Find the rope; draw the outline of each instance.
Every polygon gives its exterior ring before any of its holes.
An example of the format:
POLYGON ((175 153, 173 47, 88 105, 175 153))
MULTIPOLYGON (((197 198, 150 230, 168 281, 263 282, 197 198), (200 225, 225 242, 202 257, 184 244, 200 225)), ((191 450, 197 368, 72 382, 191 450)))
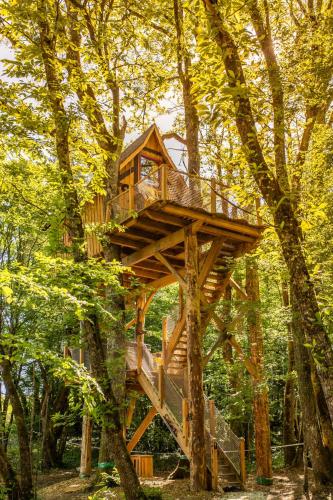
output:
MULTIPOLYGON (((294 443, 296 444, 279 445, 269 447, 272 449, 270 450, 285 448, 289 447, 302 446, 305 444, 303 443, 294 443)), ((245 452, 254 452, 256 451, 255 448, 251 448, 253 449, 246 449, 245 452)))

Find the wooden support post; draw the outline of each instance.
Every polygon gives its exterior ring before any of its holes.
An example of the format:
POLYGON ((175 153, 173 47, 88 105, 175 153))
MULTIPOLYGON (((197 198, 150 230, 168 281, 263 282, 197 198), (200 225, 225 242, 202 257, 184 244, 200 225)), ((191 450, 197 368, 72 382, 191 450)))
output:
POLYGON ((67 358, 65 357, 70 357, 70 351, 68 346, 66 346, 68 345, 64 346, 64 357, 67 358))
POLYGON ((198 491, 206 489, 207 482, 206 473, 205 438, 205 426, 204 413, 205 407, 203 387, 202 337, 201 332, 200 292, 199 283, 199 253, 197 236, 193 231, 193 227, 185 228, 185 271, 186 289, 184 293, 186 297, 186 324, 188 344, 187 347, 187 357, 189 384, 190 416, 190 437, 189 448, 191 461, 190 476, 190 486, 192 491, 198 491))
POLYGON ((211 213, 216 213, 217 209, 216 200, 217 202, 216 195, 216 179, 214 178, 212 178, 211 183, 211 213))
POLYGON ((165 389, 164 372, 164 367, 160 365, 158 368, 158 387, 160 403, 161 407, 163 406, 164 402, 165 389))
POLYGON ((162 352, 163 366, 166 368, 167 351, 168 347, 168 333, 167 328, 168 318, 166 317, 165 316, 162 320, 162 352))
POLYGON ((246 469, 245 450, 245 440, 244 438, 240 438, 240 473, 242 485, 244 486, 246 481, 246 469))
POLYGON ((137 312, 136 331, 137 353, 137 369, 138 373, 140 373, 142 366, 143 349, 144 335, 145 312, 144 311, 145 297, 142 293, 137 300, 137 312))
POLYGON ((217 439, 213 438, 211 440, 211 466, 212 486, 213 491, 217 491, 218 487, 219 462, 218 461, 218 450, 216 440, 217 439))
POLYGON ((168 199, 167 180, 168 168, 167 164, 162 164, 161 167, 161 196, 162 200, 166 200, 168 199))
POLYGON ((128 206, 129 210, 135 210, 135 192, 134 187, 133 185, 129 185, 128 194, 128 206))
POLYGON ((209 406, 210 424, 210 432, 211 436, 215 438, 216 436, 216 421, 215 408, 215 404, 214 400, 209 400, 209 406))
POLYGON ((157 413, 156 409, 153 406, 149 411, 144 419, 141 423, 131 439, 127 445, 127 449, 130 453, 135 447, 138 443, 141 438, 148 427, 157 413))
POLYGON ((189 434, 189 404, 188 399, 184 398, 183 397, 182 404, 182 425, 184 438, 186 445, 188 444, 189 434))
POLYGON ((92 470, 92 418, 88 415, 83 415, 82 430, 81 454, 80 471, 80 477, 84 478, 90 475, 92 470))

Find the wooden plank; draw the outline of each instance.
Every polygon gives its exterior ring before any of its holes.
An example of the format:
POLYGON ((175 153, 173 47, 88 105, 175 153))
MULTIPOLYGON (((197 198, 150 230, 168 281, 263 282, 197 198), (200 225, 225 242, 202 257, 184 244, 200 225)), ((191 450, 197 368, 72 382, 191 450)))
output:
POLYGON ((168 224, 172 226, 177 226, 182 227, 184 226, 184 222, 185 221, 180 218, 169 215, 166 214, 159 211, 158 212, 153 210, 146 210, 145 213, 149 218, 155 221, 165 223, 163 224, 168 224))
POLYGON ((248 296, 245 290, 232 278, 229 279, 230 284, 237 292, 241 297, 244 300, 248 300, 248 296))
POLYGON ((109 234, 108 237, 109 241, 120 246, 124 246, 130 248, 136 249, 140 249, 144 247, 146 245, 143 243, 141 243, 137 241, 134 241, 130 239, 126 238, 126 236, 120 236, 113 234, 109 234))
POLYGON ((163 365, 166 366, 166 360, 168 345, 168 341, 167 322, 168 318, 166 317, 165 316, 162 320, 162 353, 163 365))
POLYGON ((163 211, 167 213, 172 215, 191 218, 195 220, 200 220, 204 223, 217 226, 225 229, 229 229, 238 233, 247 235, 251 236, 255 238, 259 238, 261 234, 261 230, 247 224, 243 224, 239 222, 236 222, 226 219, 212 215, 207 215, 199 211, 190 208, 171 205, 167 204, 168 205, 163 206, 163 211))
MULTIPOLYGON (((128 256, 122 259, 123 265, 127 266, 131 266, 138 262, 148 258, 155 254, 156 252, 160 252, 169 248, 175 246, 184 240, 184 234, 185 229, 181 229, 150 244, 128 256)), ((197 221, 190 225, 192 227, 192 231, 195 232, 202 225, 202 221, 197 221)))
POLYGON ((179 273, 168 261, 160 252, 156 252, 154 255, 164 266, 168 268, 170 272, 174 275, 179 282, 183 289, 186 285, 185 282, 181 275, 179 273))
POLYGON ((149 278, 155 280, 161 278, 164 273, 160 273, 155 271, 151 271, 146 269, 139 268, 135 266, 131 268, 135 276, 139 276, 149 278))
POLYGON ((150 424, 157 413, 157 410, 153 407, 152 407, 147 414, 141 423, 131 439, 127 445, 127 449, 130 453, 135 447, 138 443, 146 430, 150 424))

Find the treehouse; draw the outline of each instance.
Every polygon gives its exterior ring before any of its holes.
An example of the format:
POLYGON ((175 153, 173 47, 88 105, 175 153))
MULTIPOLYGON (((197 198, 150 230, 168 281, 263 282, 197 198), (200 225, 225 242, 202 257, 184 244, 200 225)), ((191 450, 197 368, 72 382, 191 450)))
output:
MULTIPOLYGON (((228 187, 212 178, 199 177, 177 169, 164 144, 156 125, 153 125, 121 153, 119 174, 120 192, 106 209, 102 196, 98 195, 93 202, 85 207, 84 224, 106 222, 111 216, 123 225, 124 231, 115 229, 108 234, 109 241, 120 248, 121 261, 130 271, 124 275, 124 285, 130 289, 139 290, 136 300, 136 313, 126 328, 135 327, 136 337, 127 347, 127 386, 147 394, 153 407, 128 443, 129 452, 133 450, 155 415, 159 413, 190 461, 197 459, 192 441, 193 421, 201 416, 197 413, 202 389, 202 368, 210 357, 201 358, 200 343, 208 323, 213 321, 221 333, 220 340, 230 342, 237 353, 245 359, 240 346, 214 310, 229 283, 246 299, 246 293, 232 278, 233 263, 236 258, 250 251, 258 244, 263 228, 254 211, 240 208, 228 196, 228 187), (179 284, 179 301, 169 317, 162 321, 162 352, 153 354, 144 343, 144 327, 145 315, 157 290, 175 282, 179 284)), ((204 399, 204 431, 199 439, 204 439, 207 472, 214 488, 227 485, 242 486, 245 480, 244 441, 235 435, 211 401, 204 399)), ((102 257, 102 249, 96 237, 91 233, 87 235, 88 252, 91 257, 102 257)), ((130 424, 134 409, 134 399, 128 408, 127 425, 130 424)))

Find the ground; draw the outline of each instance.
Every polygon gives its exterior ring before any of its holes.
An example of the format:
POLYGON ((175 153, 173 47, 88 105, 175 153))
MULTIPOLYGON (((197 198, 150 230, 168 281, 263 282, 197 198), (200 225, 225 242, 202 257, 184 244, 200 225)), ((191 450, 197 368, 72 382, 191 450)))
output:
MULTIPOLYGON (((163 493, 163 500, 192 499, 215 500, 223 497, 223 499, 254 500, 269 500, 273 499, 294 500, 299 500, 307 498, 303 495, 303 474, 301 469, 284 470, 275 471, 273 485, 269 487, 260 486, 256 484, 253 477, 250 477, 247 483, 246 491, 242 492, 215 493, 211 492, 195 494, 189 492, 189 480, 169 480, 163 477, 155 477, 151 479, 143 480, 143 484, 150 487, 159 488, 163 493)), ((71 471, 57 470, 40 477, 39 481, 38 498, 42 500, 87 500, 93 496, 97 488, 92 488, 90 480, 85 480, 79 479, 76 471, 71 471)), ((123 499, 120 488, 114 488, 99 496, 94 496, 94 499, 123 499)), ((332 493, 328 493, 326 496, 321 498, 333 499, 332 493)), ((315 494, 308 497, 314 500, 320 498, 315 494)))

